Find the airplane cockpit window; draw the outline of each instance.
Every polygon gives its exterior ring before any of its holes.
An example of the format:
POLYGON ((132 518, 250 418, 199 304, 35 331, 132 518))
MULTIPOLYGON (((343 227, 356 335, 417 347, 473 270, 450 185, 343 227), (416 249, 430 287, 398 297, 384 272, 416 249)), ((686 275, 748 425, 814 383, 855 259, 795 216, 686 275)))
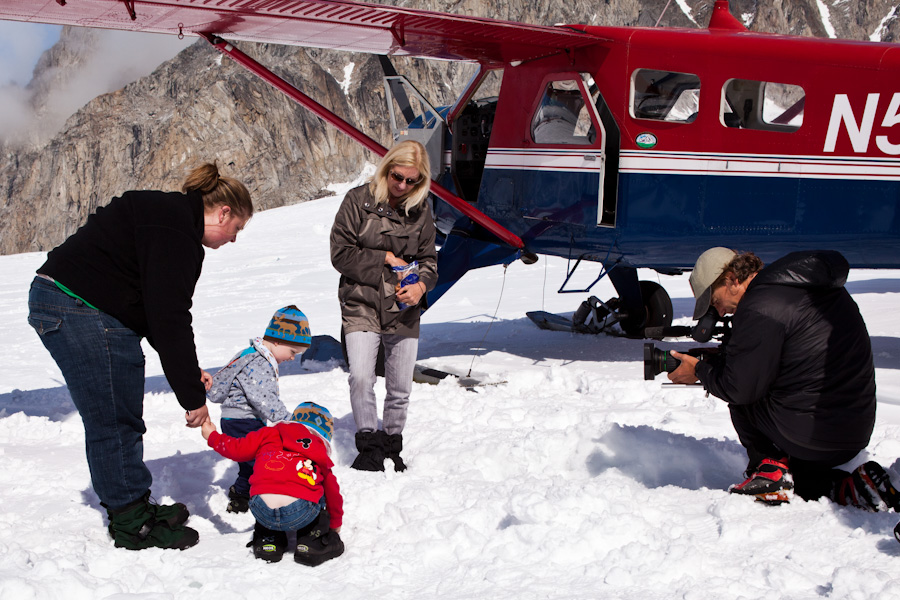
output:
POLYGON ((588 105, 576 80, 561 80, 548 83, 538 108, 533 117, 531 131, 535 143, 558 144, 577 144, 588 145, 593 144, 596 137, 594 125, 589 113, 592 105, 588 105))
POLYGON ((700 80, 698 76, 691 74, 649 69, 637 69, 632 76, 632 117, 637 118, 689 123, 696 118, 699 106, 700 80))
POLYGON ((795 131, 802 125, 805 101, 805 91, 798 85, 735 79, 730 79, 723 88, 720 117, 722 124, 726 127, 788 132, 795 131))

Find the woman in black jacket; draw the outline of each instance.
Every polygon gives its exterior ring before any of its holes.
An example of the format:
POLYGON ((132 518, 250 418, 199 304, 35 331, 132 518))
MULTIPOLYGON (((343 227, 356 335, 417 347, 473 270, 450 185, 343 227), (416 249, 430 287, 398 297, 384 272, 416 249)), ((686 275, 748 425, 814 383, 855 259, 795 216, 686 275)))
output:
POLYGON ((209 414, 205 405, 205 384, 210 377, 199 368, 191 323, 192 295, 201 270, 205 247, 214 249, 234 240, 254 212, 248 189, 236 179, 220 176, 216 164, 205 164, 191 171, 183 184, 183 192, 129 191, 90 215, 86 223, 47 256, 31 286, 29 298, 29 321, 58 365, 85 426, 85 443, 92 484, 110 519, 109 529, 116 546, 137 549, 156 547, 184 549, 198 542, 198 532, 183 525, 189 514, 183 503, 164 506, 149 503, 152 476, 143 461, 142 437, 146 429, 143 419, 144 358, 140 343, 144 336, 159 354, 164 373, 186 415, 187 427, 199 427, 209 414))

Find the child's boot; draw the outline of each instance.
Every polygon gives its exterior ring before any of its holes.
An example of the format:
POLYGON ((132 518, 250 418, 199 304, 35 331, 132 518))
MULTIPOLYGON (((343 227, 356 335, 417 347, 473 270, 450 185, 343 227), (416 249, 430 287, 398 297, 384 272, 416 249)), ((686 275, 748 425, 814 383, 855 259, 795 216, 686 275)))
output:
POLYGON ((402 438, 402 434, 388 434, 385 432, 381 432, 383 435, 383 444, 386 458, 393 460, 395 471, 400 472, 405 471, 407 467, 400 455, 403 448, 402 438))
POLYGON ((329 527, 330 516, 323 509, 317 519, 297 532, 297 545, 294 558, 297 563, 307 566, 317 566, 326 561, 340 556, 344 550, 344 545, 338 533, 329 527))
POLYGON ((228 498, 229 496, 229 503, 226 510, 230 513, 248 513, 250 496, 247 494, 238 493, 234 485, 229 488, 228 498))
POLYGON ((247 545, 247 547, 252 547, 255 558, 264 560, 268 562, 280 562, 287 547, 287 539, 285 531, 277 531, 266 528, 258 522, 256 522, 252 539, 247 545))
POLYGON ((385 450, 383 446, 383 432, 357 432, 355 438, 356 446, 359 454, 351 465, 351 468, 364 471, 384 471, 385 450))
POLYGON ((120 509, 112 510, 105 506, 109 519, 109 532, 114 541, 115 546, 135 550, 157 547, 183 550, 196 544, 199 539, 198 531, 174 522, 180 518, 181 511, 174 507, 160 507, 148 504, 148 494, 138 500, 120 509), (166 518, 158 516, 159 508, 177 511, 166 518))

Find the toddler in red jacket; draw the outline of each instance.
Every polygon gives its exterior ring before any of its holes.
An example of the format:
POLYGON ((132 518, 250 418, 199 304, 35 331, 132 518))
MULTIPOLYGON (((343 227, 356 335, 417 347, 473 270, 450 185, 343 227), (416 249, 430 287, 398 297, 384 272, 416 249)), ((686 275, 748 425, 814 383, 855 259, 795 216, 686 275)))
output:
POLYGON ((201 431, 209 446, 224 457, 240 462, 256 460, 250 480, 250 510, 256 519, 253 538, 247 546, 253 546, 254 557, 271 562, 279 562, 287 548, 287 531, 297 531, 296 562, 312 567, 343 554, 344 546, 339 534, 343 513, 343 501, 338 483, 332 471, 333 463, 330 457, 330 444, 333 432, 333 418, 326 408, 311 402, 304 402, 297 406, 290 419, 249 433, 246 437, 238 438, 218 433, 212 421, 208 419, 201 425, 201 431))

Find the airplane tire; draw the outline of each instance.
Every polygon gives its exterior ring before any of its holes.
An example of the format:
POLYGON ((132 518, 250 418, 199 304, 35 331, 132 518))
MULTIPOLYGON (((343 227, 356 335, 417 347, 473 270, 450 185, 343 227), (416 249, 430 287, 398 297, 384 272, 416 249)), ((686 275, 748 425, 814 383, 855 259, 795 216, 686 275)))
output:
POLYGON ((673 308, 671 300, 665 289, 657 283, 652 281, 639 281, 640 286, 646 313, 645 320, 643 327, 670 327, 673 319, 673 308))
POLYGON ((652 281, 639 281, 644 308, 644 318, 640 320, 631 318, 621 322, 622 329, 629 335, 642 335, 645 327, 667 327, 671 325, 673 316, 673 310, 671 300, 665 289, 657 283, 652 281))

